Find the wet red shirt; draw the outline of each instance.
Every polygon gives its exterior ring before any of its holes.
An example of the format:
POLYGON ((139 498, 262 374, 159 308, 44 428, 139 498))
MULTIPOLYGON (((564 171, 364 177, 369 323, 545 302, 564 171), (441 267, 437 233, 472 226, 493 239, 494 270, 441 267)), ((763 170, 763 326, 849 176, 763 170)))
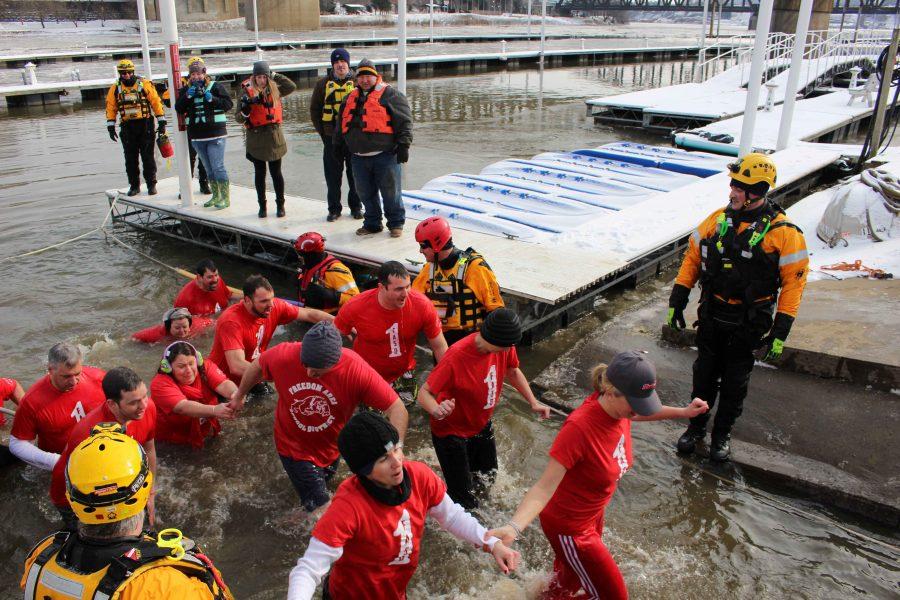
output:
POLYGON ((105 372, 98 368, 83 366, 81 381, 69 392, 60 392, 50 383, 49 374, 44 376, 29 388, 19 405, 12 426, 11 435, 20 439, 29 441, 37 438, 37 445, 40 449, 48 452, 59 453, 63 451, 73 427, 95 408, 105 402, 105 396, 101 385, 105 372))
POLYGON ((357 333, 353 346, 354 350, 368 362, 389 384, 415 366, 415 347, 418 334, 422 331, 429 340, 441 333, 441 323, 433 304, 423 293, 411 291, 403 308, 392 310, 385 309, 378 301, 378 290, 374 289, 359 294, 344 305, 337 314, 334 324, 342 334, 347 335, 355 328, 357 333))
POLYGON ((430 419, 432 433, 438 437, 457 436, 466 438, 475 436, 486 426, 494 411, 508 370, 520 366, 516 350, 513 346, 504 352, 482 354, 475 346, 475 338, 477 334, 473 333, 451 346, 427 379, 428 386, 439 403, 446 399, 454 398, 456 402, 454 410, 442 420, 430 419))
MULTIPOLYGON (((65 448, 53 469, 51 479, 50 494, 51 500, 56 506, 65 507, 69 505, 65 492, 65 467, 71 453, 79 444, 90 436, 90 432, 94 425, 105 422, 116 422, 115 417, 104 402, 92 411, 73 428, 65 448)), ((151 399, 143 416, 140 420, 129 421, 126 426, 126 433, 142 445, 155 438, 157 418, 157 408, 151 399)))
POLYGON ((242 301, 225 310, 217 321, 213 346, 208 358, 219 366, 226 375, 236 383, 240 384, 240 377, 230 373, 225 355, 225 351, 243 349, 246 361, 250 362, 259 357, 266 349, 277 327, 295 321, 300 313, 298 307, 276 298, 271 312, 267 318, 259 318, 253 315, 244 307, 242 301))
POLYGON ((576 533, 595 529, 602 533, 604 511, 616 489, 618 481, 632 465, 631 419, 614 419, 603 409, 598 400, 598 394, 594 393, 566 419, 548 454, 565 467, 567 471, 555 493, 540 515, 541 522, 554 530, 576 533))
MULTIPOLYGON (((133 333, 131 338, 137 341, 150 344, 163 342, 164 343, 171 343, 177 341, 166 332, 164 324, 161 323, 133 333)), ((191 329, 187 339, 191 339, 203 332, 214 323, 213 319, 201 316, 191 318, 191 329)))
MULTIPOLYGON (((17 386, 17 382, 15 379, 5 378, 0 378, 0 405, 1 407, 6 400, 11 398, 17 386)), ((0 426, 4 425, 6 422, 5 414, 0 413, 0 426)))
POLYGON ((214 406, 219 403, 219 397, 214 390, 228 379, 215 363, 207 359, 203 365, 206 375, 206 382, 198 375, 191 385, 179 384, 170 374, 158 373, 151 382, 150 394, 158 410, 158 418, 156 439, 169 443, 189 445, 195 448, 202 448, 207 437, 217 435, 221 430, 221 426, 217 418, 196 418, 174 412, 175 406, 183 400, 192 400, 202 404, 214 406))
POLYGON ((385 505, 377 501, 366 492, 354 474, 340 485, 328 509, 315 526, 311 535, 328 546, 343 548, 343 555, 333 564, 329 578, 329 592, 333 598, 352 598, 356 600, 403 600, 406 596, 406 588, 418 565, 421 540, 428 511, 440 503, 446 492, 446 485, 426 464, 408 460, 403 464, 411 483, 411 496, 403 503, 396 506, 385 505))
POLYGON ((180 307, 187 308, 193 316, 218 313, 228 307, 231 293, 224 279, 220 277, 217 287, 214 291, 208 292, 202 289, 197 283, 196 279, 188 283, 183 287, 174 300, 173 307, 180 307))
POLYGON ((387 410, 398 398, 396 393, 355 351, 343 349, 341 358, 335 367, 320 378, 310 378, 300 362, 301 342, 281 343, 262 354, 259 361, 264 379, 273 381, 278 393, 274 428, 275 446, 279 454, 297 461, 308 461, 322 467, 332 464, 339 456, 336 437, 361 403, 380 411, 387 410))

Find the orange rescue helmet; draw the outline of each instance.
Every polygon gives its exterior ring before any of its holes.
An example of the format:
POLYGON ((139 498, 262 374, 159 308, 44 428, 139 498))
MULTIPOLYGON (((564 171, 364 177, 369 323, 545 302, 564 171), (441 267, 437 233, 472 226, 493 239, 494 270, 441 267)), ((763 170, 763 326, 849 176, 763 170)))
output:
POLYGON ((327 239, 317 232, 307 232, 300 235, 296 240, 294 244, 294 247, 297 252, 304 253, 321 253, 325 251, 325 240, 327 239))
POLYGON ((416 228, 415 233, 415 239, 420 245, 429 244, 422 247, 429 247, 435 251, 438 252, 444 249, 450 241, 452 237, 452 232, 448 222, 444 218, 435 216, 421 221, 416 228))

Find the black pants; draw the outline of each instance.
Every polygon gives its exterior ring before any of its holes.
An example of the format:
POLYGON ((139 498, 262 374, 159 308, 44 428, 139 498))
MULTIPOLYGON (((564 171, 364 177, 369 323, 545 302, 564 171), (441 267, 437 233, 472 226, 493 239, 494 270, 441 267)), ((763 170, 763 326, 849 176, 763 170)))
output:
POLYGON ((254 179, 258 200, 261 205, 266 202, 266 172, 268 164, 268 170, 271 176, 276 197, 276 203, 283 204, 285 183, 281 170, 281 159, 268 162, 256 159, 247 153, 246 158, 252 162, 254 166, 254 179))
POLYGON ((746 324, 738 326, 721 322, 710 316, 700 319, 696 340, 698 356, 693 365, 693 384, 692 397, 699 397, 709 404, 710 411, 690 419, 691 426, 700 429, 705 429, 718 396, 719 406, 714 419, 712 437, 720 439, 730 434, 732 427, 741 414, 755 358, 754 351, 760 344, 760 335, 746 324))
MULTIPOLYGON (((190 141, 188 144, 191 170, 191 174, 193 178, 197 155, 196 151, 190 141)), ((199 162, 198 179, 201 184, 208 183, 208 179, 206 171, 201 160, 199 162)))
POLYGON ((341 214, 342 210, 341 193, 343 174, 345 167, 349 186, 348 197, 348 205, 351 211, 362 211, 362 204, 357 194, 353 177, 349 154, 344 161, 339 161, 334 157, 332 140, 326 137, 324 140, 323 155, 324 172, 327 186, 327 201, 329 214, 341 214))
POLYGON ((142 163, 144 179, 148 186, 156 183, 157 167, 154 154, 154 149, 156 137, 153 119, 142 119, 121 122, 119 135, 123 148, 125 159, 125 164, 129 185, 133 187, 140 187, 140 163, 142 163))
POLYGON ((483 430, 473 437, 465 438, 455 436, 439 437, 432 435, 433 444, 448 488, 447 493, 456 502, 468 510, 479 507, 477 496, 484 495, 494 482, 498 466, 495 440, 492 425, 490 420, 483 430))

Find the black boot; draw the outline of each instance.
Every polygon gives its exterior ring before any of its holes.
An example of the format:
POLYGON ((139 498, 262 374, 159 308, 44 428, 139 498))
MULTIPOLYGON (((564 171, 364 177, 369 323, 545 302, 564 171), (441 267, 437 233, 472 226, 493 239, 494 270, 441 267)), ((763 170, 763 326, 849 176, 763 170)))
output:
POLYGON ((258 216, 260 218, 267 218, 267 204, 266 200, 258 200, 259 207, 258 216))
POLYGON ((150 183, 148 181, 147 187, 147 191, 148 195, 156 195, 157 193, 156 182, 150 183))
POLYGON ((730 451, 730 433, 723 436, 715 435, 712 438, 709 455, 711 460, 721 462, 727 461, 729 459, 730 451))
POLYGON ((140 192, 140 186, 138 185, 131 185, 127 193, 127 196, 135 196, 139 194, 140 192))
POLYGON ((286 214, 284 206, 285 202, 284 198, 276 198, 276 217, 282 218, 286 216, 286 214))
POLYGON ((705 428, 702 428, 690 425, 684 433, 677 441, 677 452, 685 454, 689 454, 695 451, 697 443, 702 441, 706 435, 705 428))
POLYGON ((212 192, 207 179, 201 179, 199 182, 199 187, 200 193, 205 194, 211 194, 212 192))

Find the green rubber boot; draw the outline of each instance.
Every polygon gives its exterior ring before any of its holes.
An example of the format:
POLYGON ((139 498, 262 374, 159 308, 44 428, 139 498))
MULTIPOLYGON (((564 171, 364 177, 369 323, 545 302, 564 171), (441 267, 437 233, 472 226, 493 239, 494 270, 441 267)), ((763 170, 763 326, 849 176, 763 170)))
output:
POLYGON ((230 206, 230 182, 227 180, 217 182, 219 191, 219 198, 214 207, 219 210, 227 208, 230 206))
POLYGON ((219 189, 219 182, 214 180, 209 180, 209 184, 212 191, 212 197, 208 201, 203 204, 203 207, 208 208, 215 207, 218 201, 220 192, 219 189))

